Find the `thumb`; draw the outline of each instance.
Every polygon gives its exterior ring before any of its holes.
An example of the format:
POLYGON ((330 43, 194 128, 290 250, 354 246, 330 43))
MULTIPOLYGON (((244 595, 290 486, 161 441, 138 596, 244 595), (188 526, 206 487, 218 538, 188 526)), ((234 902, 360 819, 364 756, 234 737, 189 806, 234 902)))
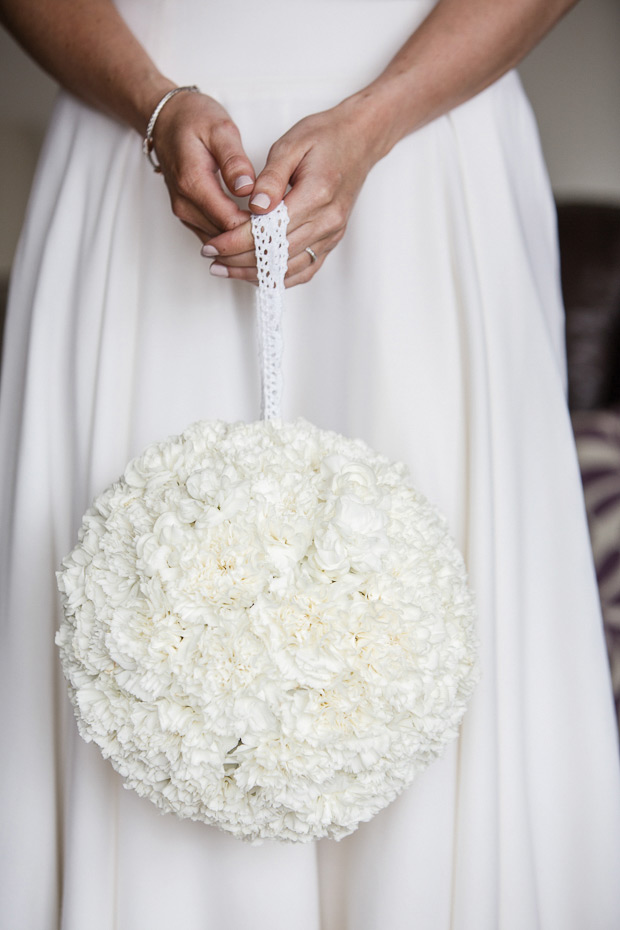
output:
POLYGON ((215 126, 211 134, 210 145, 211 152, 219 167, 224 182, 231 193, 237 196, 248 196, 254 184, 255 173, 252 165, 244 150, 238 128, 232 121, 225 121, 215 126))
POLYGON ((275 208, 283 198, 290 180, 302 158, 304 153, 289 145, 281 146, 276 143, 270 151, 265 167, 257 177, 249 204, 251 211, 256 214, 263 214, 275 208))

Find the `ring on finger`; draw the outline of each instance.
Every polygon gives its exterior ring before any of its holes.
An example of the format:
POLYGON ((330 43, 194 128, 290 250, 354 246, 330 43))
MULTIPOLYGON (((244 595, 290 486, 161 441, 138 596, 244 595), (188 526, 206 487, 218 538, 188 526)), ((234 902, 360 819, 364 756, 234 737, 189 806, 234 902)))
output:
POLYGON ((317 256, 315 252, 309 247, 306 247, 305 250, 309 255, 311 259, 311 263, 315 263, 317 260, 317 256))

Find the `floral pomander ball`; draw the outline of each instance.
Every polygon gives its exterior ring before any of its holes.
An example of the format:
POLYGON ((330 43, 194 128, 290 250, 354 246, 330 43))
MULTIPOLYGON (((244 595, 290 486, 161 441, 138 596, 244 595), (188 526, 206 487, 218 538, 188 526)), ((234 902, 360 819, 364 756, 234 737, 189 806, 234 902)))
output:
POLYGON ((479 678, 474 608, 463 561, 441 514, 409 484, 406 465, 389 461, 362 442, 320 429, 301 418, 289 423, 276 418, 249 423, 197 422, 172 439, 149 446, 95 502, 85 515, 77 544, 57 573, 65 614, 56 640, 82 738, 96 743, 130 787, 168 813, 209 823, 253 843, 268 838, 292 841, 344 837, 391 802, 455 738, 468 701, 479 678))

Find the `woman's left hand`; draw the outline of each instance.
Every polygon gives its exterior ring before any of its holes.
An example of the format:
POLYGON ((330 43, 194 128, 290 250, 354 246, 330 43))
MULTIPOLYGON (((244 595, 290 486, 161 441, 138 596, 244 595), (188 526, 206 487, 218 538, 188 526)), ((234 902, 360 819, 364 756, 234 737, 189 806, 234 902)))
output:
MULTIPOLYGON (((350 98, 332 109, 304 118, 283 135, 271 148, 265 167, 256 180, 250 199, 250 210, 258 215, 270 212, 284 197, 289 216, 287 235, 289 246, 289 259, 285 285, 289 287, 309 281, 321 267, 327 255, 343 237, 352 208, 368 172, 377 159, 373 152, 372 134, 362 125, 360 103, 350 98), (311 248, 317 258, 315 262, 306 248, 311 248), (289 183, 292 189, 284 196, 289 183)), ((257 274, 251 226, 249 222, 211 239, 202 249, 202 255, 217 259, 211 267, 212 274, 257 283, 257 274)))

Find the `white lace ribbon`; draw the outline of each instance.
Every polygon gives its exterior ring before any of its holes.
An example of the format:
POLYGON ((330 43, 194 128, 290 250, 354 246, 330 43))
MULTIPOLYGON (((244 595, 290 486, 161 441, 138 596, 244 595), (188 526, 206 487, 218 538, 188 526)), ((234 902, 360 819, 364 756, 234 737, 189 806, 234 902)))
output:
POLYGON ((261 376, 261 419, 274 419, 281 417, 282 373, 282 319, 285 275, 287 270, 288 246, 286 231, 289 219, 286 206, 282 201, 272 212, 261 216, 252 216, 252 228, 258 272, 257 316, 258 346, 261 376))

